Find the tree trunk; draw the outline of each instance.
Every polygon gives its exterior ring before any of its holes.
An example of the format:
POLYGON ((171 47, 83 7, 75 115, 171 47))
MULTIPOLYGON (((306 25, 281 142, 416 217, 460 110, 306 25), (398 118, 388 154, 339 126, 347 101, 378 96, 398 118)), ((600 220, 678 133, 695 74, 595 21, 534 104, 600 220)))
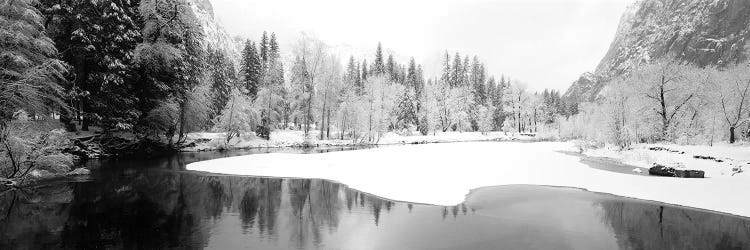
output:
POLYGON ((83 112, 82 111, 82 116, 81 131, 89 131, 89 125, 90 123, 89 116, 87 113, 83 112))
POLYGON ((346 118, 345 113, 342 118, 341 127, 341 129, 340 140, 344 140, 345 128, 345 126, 346 118))
POLYGON ((667 139, 669 123, 669 121, 667 117, 667 113, 665 95, 665 91, 664 86, 666 83, 665 76, 662 75, 661 83, 659 91, 660 97, 661 114, 662 122, 662 138, 660 139, 664 140, 667 139))
POLYGON ((323 98, 323 105, 321 115, 321 120, 319 129, 320 133, 320 140, 323 140, 324 138, 324 132, 323 128, 326 123, 324 122, 326 122, 325 117, 326 119, 326 113, 327 95, 327 90, 323 98))
POLYGON ((187 99, 180 104, 179 130, 178 137, 178 143, 182 143, 185 138, 187 132, 185 128, 186 116, 185 118, 187 106, 187 99))
POLYGON ((729 130, 730 132, 730 137, 729 141, 730 143, 734 143, 736 139, 735 136, 735 128, 734 126, 730 126, 729 130))

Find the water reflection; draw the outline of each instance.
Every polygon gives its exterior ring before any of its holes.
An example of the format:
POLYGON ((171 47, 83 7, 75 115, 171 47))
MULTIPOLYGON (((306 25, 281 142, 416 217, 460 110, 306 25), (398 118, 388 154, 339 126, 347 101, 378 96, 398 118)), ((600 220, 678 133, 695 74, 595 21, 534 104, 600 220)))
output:
POLYGON ((598 202, 603 209, 604 213, 602 217, 603 221, 609 225, 617 236, 617 243, 630 249, 746 249, 750 247, 748 240, 750 236, 750 221, 731 217, 719 216, 691 209, 678 208, 667 206, 657 206, 653 204, 636 202, 625 202, 614 200, 606 200, 598 202))
POLYGON ((6 191, 0 195, 0 249, 316 249, 750 249, 750 224, 748 219, 569 189, 529 186, 514 186, 483 188, 472 193, 464 204, 453 206, 435 206, 394 202, 351 189, 341 184, 321 180, 212 176, 189 172, 169 170, 165 167, 122 171, 98 171, 93 180, 85 182, 60 182, 29 190, 6 191))

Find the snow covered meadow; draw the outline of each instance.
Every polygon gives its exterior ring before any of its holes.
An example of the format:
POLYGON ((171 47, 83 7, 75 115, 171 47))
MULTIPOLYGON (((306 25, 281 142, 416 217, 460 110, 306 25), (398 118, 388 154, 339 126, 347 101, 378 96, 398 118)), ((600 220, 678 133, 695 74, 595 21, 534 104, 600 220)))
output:
POLYGON ((299 178, 316 178, 337 181, 364 192, 394 200, 441 205, 453 205, 461 203, 473 189, 488 186, 520 184, 543 185, 581 188, 586 190, 703 209, 750 217, 750 203, 745 199, 750 191, 750 175, 743 173, 733 175, 724 175, 708 172, 706 179, 691 179, 630 175, 596 169, 588 166, 580 161, 580 157, 570 153, 579 151, 573 142, 464 142, 453 143, 389 146, 374 149, 313 154, 261 154, 217 159, 189 164, 186 169, 222 174, 299 178))

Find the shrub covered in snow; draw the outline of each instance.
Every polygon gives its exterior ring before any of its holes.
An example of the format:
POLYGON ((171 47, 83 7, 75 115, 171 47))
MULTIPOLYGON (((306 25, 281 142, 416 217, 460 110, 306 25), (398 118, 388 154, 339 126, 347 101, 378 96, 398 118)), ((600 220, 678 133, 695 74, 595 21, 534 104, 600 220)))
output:
POLYGON ((38 174, 44 172, 53 175, 66 173, 74 163, 74 157, 69 154, 63 153, 63 150, 71 145, 70 141, 67 137, 64 130, 60 129, 54 129, 50 131, 40 133, 31 128, 35 125, 34 122, 26 121, 16 121, 11 123, 2 130, 0 134, 1 139, 0 156, 0 174, 6 178, 23 178, 32 172, 38 174))

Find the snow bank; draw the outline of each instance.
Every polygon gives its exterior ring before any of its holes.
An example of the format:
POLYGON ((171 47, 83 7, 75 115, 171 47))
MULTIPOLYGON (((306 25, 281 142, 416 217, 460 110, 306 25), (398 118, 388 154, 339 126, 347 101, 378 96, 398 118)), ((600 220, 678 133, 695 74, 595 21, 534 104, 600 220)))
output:
MULTIPOLYGON (((295 130, 279 130, 271 132, 270 140, 265 140, 249 133, 233 139, 230 143, 225 144, 225 133, 212 133, 208 132, 192 133, 188 135, 188 143, 195 142, 195 146, 184 148, 183 151, 197 151, 214 150, 222 148, 236 149, 253 148, 273 148, 284 147, 303 146, 305 142, 304 132, 295 130)), ((402 136, 395 133, 390 132, 383 135, 375 144, 379 145, 432 143, 449 142, 484 141, 497 140, 531 140, 535 138, 528 136, 518 136, 511 133, 507 134, 503 132, 492 132, 485 134, 478 132, 443 132, 427 135, 402 136)), ((310 136, 312 139, 311 143, 316 146, 343 146, 356 145, 357 143, 352 140, 341 140, 337 139, 317 140, 320 131, 311 131, 310 136)))
POLYGON ((410 145, 378 148, 366 150, 334 152, 319 154, 260 154, 211 160, 189 164, 186 169, 224 174, 327 179, 344 183, 353 188, 379 196, 395 200, 442 205, 453 205, 461 203, 470 190, 485 186, 523 184, 575 187, 593 191, 718 211, 750 217, 750 203, 746 199, 750 190, 750 175, 744 174, 701 179, 664 178, 622 174, 590 168, 579 161, 577 157, 560 151, 576 151, 572 143, 556 142, 523 143, 505 142, 470 142, 457 143, 410 145))
POLYGON ((750 170, 750 147, 743 145, 720 144, 712 146, 692 146, 661 144, 638 144, 633 146, 631 150, 622 150, 622 151, 607 147, 584 151, 585 155, 596 157, 605 157, 615 159, 627 164, 640 167, 647 168, 651 167, 655 162, 663 165, 682 164, 688 169, 699 170, 703 170, 709 178, 716 177, 729 176, 736 173, 731 169, 746 167, 742 170, 746 171, 750 170), (655 148, 660 150, 651 150, 655 148))

